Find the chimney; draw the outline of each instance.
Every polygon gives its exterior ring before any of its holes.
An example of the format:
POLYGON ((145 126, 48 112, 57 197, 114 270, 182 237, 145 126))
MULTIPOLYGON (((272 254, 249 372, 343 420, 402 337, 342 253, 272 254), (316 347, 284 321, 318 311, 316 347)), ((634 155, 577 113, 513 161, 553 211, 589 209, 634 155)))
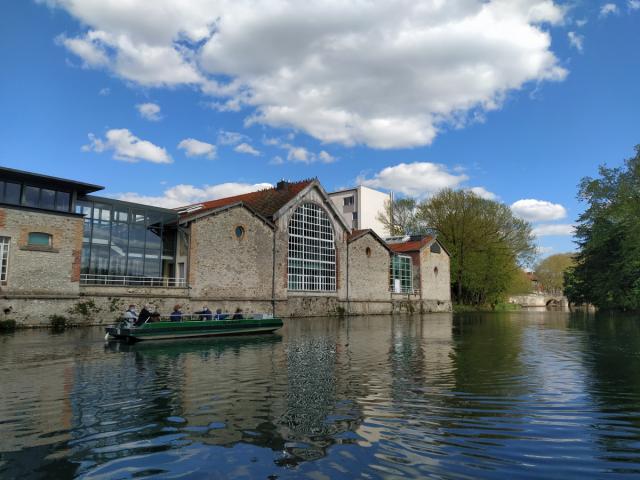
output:
POLYGON ((284 191, 288 190, 289 184, 289 182, 283 179, 278 182, 277 181, 276 190, 280 191, 284 191))

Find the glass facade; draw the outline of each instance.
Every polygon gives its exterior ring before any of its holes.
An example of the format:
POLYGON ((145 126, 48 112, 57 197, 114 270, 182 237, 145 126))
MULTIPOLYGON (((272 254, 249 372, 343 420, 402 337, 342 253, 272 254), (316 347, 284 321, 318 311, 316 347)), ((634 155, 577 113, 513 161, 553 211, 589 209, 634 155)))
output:
POLYGON ((77 201, 76 212, 84 215, 84 229, 81 273, 85 274, 119 276, 148 277, 175 277, 176 233, 177 213, 108 199, 88 197, 77 201))
POLYGON ((288 289, 295 291, 336 291, 336 256, 333 229, 328 216, 322 208, 309 202, 297 208, 290 219, 288 229, 289 236, 288 253, 288 289))
POLYGON ((413 293, 413 280, 412 261, 411 257, 403 255, 393 255, 391 259, 390 270, 390 290, 395 293, 413 293))
POLYGON ((71 193, 66 191, 56 190, 9 181, 0 181, 0 202, 8 204, 64 212, 70 212, 71 197, 71 193))

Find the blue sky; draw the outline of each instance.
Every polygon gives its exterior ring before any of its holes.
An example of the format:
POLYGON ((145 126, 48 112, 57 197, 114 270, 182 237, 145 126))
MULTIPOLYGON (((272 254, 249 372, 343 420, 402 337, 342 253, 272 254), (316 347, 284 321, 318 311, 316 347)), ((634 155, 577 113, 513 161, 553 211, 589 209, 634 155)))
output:
POLYGON ((176 0, 141 2, 82 0, 4 1, 0 18, 1 165, 102 184, 110 196, 171 206, 247 191, 282 179, 319 178, 327 190, 360 184, 425 197, 443 187, 474 188, 482 195, 494 196, 534 223, 542 252, 555 253, 573 249, 569 228, 581 210, 575 187, 583 176, 596 174, 598 164, 619 165, 640 141, 640 87, 640 1, 595 2, 538 0, 459 0, 448 2, 374 2, 365 8, 357 3, 261 1, 255 3, 195 0, 183 6, 176 0))

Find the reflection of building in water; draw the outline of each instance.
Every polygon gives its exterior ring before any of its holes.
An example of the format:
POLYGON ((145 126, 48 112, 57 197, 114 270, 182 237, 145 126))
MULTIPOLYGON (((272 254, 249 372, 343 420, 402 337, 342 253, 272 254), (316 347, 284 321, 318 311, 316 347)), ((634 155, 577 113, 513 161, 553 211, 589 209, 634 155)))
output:
MULTIPOLYGON (((0 338, 0 374, 2 381, 0 388, 0 478, 20 478, 33 471, 34 461, 46 458, 56 450, 58 446, 71 438, 72 416, 70 396, 74 383, 73 369, 74 359, 65 352, 52 346, 46 358, 31 357, 30 352, 24 350, 25 345, 14 341, 10 336, 6 339, 0 338)), ((49 335, 48 332, 25 332, 33 342, 49 335)), ((70 467, 67 461, 49 458, 51 464, 57 463, 60 471, 65 470, 70 467)))
POLYGON ((369 319, 365 325, 352 324, 349 339, 349 350, 352 357, 358 359, 358 370, 362 370, 362 382, 367 388, 357 400, 363 411, 364 422, 355 430, 363 440, 360 445, 369 446, 383 439, 391 421, 396 421, 404 415, 411 414, 409 405, 414 397, 422 403, 416 416, 422 416, 426 403, 433 402, 434 406, 441 402, 440 397, 450 390, 452 382, 452 318, 449 313, 424 318, 416 317, 394 318, 390 323, 387 318, 380 322, 369 319), (359 334, 361 330, 366 330, 366 334, 359 334))

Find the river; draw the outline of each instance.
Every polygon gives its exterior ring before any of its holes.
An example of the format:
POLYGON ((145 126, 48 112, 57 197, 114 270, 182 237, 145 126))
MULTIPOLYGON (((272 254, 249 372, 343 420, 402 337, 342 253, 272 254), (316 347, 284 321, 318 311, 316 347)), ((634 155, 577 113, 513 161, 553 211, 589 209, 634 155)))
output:
POLYGON ((308 478, 312 479, 391 478, 637 478, 640 473, 640 318, 545 312, 517 312, 513 313, 305 319, 286 320, 284 329, 274 335, 125 345, 105 342, 100 328, 74 329, 57 334, 46 330, 19 331, 0 335, 0 478, 110 479, 131 478, 308 478))

